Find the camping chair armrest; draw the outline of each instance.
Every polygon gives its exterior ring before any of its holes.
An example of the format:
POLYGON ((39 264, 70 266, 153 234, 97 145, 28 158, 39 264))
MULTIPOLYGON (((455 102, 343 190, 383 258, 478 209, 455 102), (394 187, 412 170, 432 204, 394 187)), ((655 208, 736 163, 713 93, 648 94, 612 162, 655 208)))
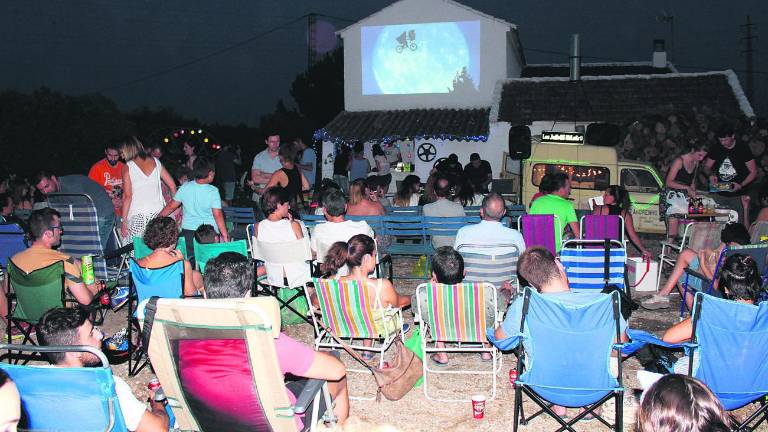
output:
POLYGON ((322 277, 321 273, 320 272, 320 263, 315 259, 309 261, 310 267, 310 272, 313 277, 322 277))
POLYGON ((682 250, 682 246, 680 244, 676 244, 667 242, 661 242, 662 250, 664 250, 664 248, 668 248, 673 249, 678 252, 680 252, 682 250))
POLYGON ((685 268, 685 270, 684 270, 687 275, 695 277, 700 279, 706 283, 711 283, 711 280, 705 276, 705 275, 700 272, 693 270, 689 268, 685 268))
MULTIPOLYGON (((296 396, 296 402, 293 409, 295 414, 304 414, 313 402, 316 396, 322 389, 326 382, 325 380, 317 379, 309 379, 306 385, 300 394, 296 396)), ((340 360, 340 355, 338 351, 331 351, 328 353, 340 360)))

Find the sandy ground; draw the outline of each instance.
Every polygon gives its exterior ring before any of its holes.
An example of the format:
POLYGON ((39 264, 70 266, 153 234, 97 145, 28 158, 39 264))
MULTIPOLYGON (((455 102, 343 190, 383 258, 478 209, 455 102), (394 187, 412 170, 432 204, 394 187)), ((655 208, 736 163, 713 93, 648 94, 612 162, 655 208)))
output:
MULTIPOLYGON (((379 430, 426 431, 494 431, 512 428, 514 392, 508 381, 509 370, 517 364, 513 354, 504 354, 502 358, 503 363, 497 374, 497 393, 495 399, 487 403, 484 420, 473 420, 469 398, 475 394, 491 395, 492 376, 443 374, 439 376, 429 375, 430 395, 452 399, 468 399, 462 402, 440 402, 427 399, 421 387, 411 391, 400 401, 392 402, 384 399, 379 404, 374 401, 356 400, 351 401, 351 417, 343 430, 350 430, 371 432, 379 430)), ((674 296, 671 309, 651 312, 640 309, 635 312, 629 322, 630 327, 658 332, 678 321, 679 296, 674 296)), ((642 367, 633 357, 623 363, 623 382, 626 389, 624 400, 625 430, 633 431, 637 403, 633 390, 640 388, 636 378, 636 371, 642 367)), ((146 368, 135 377, 128 377, 127 364, 113 365, 113 372, 127 380, 140 400, 147 397, 147 384, 153 376, 150 369, 146 368)), ((371 374, 349 372, 350 392, 352 396, 373 397, 375 390, 371 374)), ((450 365, 442 370, 490 368, 492 364, 481 362, 478 354, 451 354, 450 365)), ((101 328, 106 335, 111 335, 126 326, 127 307, 115 313, 109 312, 101 328)), ((313 329, 307 323, 283 327, 289 335, 308 344, 313 340, 313 329)), ((520 429, 526 431, 546 431, 558 429, 557 422, 549 418, 539 417, 520 429)), ((395 263, 395 275, 410 273, 416 259, 398 258, 395 263)), ((396 288, 401 294, 412 295, 419 281, 396 280, 396 288)), ((597 421, 579 422, 575 429, 579 431, 609 430, 597 421)), ((660 237, 648 237, 645 241, 646 246, 658 253, 660 237)), ((615 407, 612 401, 605 406, 604 415, 612 423, 615 407)), ((346 354, 342 357, 348 367, 360 368, 358 364, 346 354)), ((525 412, 533 412, 534 406, 526 397, 525 412)), ((404 311, 405 319, 413 325, 413 317, 411 311, 404 311)), ((636 293, 635 299, 650 293, 636 293)), ((568 414, 575 415, 578 411, 572 408, 568 414)))

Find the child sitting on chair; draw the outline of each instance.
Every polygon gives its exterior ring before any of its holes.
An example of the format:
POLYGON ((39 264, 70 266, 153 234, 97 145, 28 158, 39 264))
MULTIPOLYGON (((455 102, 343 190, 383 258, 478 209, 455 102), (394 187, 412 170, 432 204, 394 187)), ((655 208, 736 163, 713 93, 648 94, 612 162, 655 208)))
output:
POLYGON ((221 242, 221 236, 217 233, 212 225, 208 224, 203 224, 198 227, 195 231, 194 237, 196 242, 199 244, 212 244, 221 242))

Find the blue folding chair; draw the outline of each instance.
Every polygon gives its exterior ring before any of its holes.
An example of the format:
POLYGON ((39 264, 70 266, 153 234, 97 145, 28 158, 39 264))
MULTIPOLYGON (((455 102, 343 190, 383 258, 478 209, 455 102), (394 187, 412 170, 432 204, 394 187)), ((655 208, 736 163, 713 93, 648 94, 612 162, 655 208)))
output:
MULTIPOLYGON (((117 395, 114 378, 107 359, 101 351, 89 346, 13 346, 15 350, 44 353, 57 352, 88 352, 100 359, 101 365, 97 367, 47 367, 15 365, 0 362, 0 368, 6 371, 16 385, 21 396, 22 408, 22 424, 26 430, 85 431, 127 431, 117 395)), ((10 347, 5 344, 1 344, 0 351, 10 347)))
POLYGON ((4 270, 6 267, 8 259, 27 248, 25 241, 25 234, 23 229, 17 224, 0 224, 0 270, 4 270))
POLYGON ((129 263, 130 279, 130 290, 128 304, 128 326, 127 324, 129 346, 128 365, 129 376, 136 376, 148 363, 146 347, 135 345, 132 338, 134 330, 140 332, 136 318, 137 312, 143 302, 154 296, 162 298, 182 298, 184 285, 184 262, 180 260, 161 268, 151 269, 140 266, 135 259, 131 259, 129 263))
POLYGON ((704 382, 718 398, 727 411, 739 409, 756 401, 760 406, 740 423, 734 421, 732 431, 751 431, 768 419, 768 405, 765 400, 768 390, 768 364, 765 360, 768 355, 768 301, 755 305, 717 298, 698 291, 694 298, 692 321, 693 336, 690 342, 679 344, 668 344, 645 332, 627 332, 633 342, 626 344, 633 349, 624 351, 627 355, 648 343, 669 348, 685 348, 689 356, 688 374, 704 382))
POLYGON ((628 290, 625 290, 625 276, 626 250, 621 242, 616 240, 577 240, 564 241, 560 253, 560 260, 565 270, 571 290, 575 292, 584 291, 601 291, 608 285, 614 285, 629 294, 628 290))
MULTIPOLYGON (((596 296, 595 301, 579 306, 567 305, 527 287, 523 293, 522 318, 518 337, 522 342, 525 355, 518 355, 518 370, 520 374, 515 386, 514 430, 540 415, 546 414, 554 418, 562 426, 559 430, 574 432, 573 425, 589 414, 610 428, 622 431, 623 397, 621 354, 622 344, 614 342, 621 339, 619 292, 596 296), (607 422, 594 410, 612 398, 616 399, 614 426, 607 422), (568 421, 555 414, 552 408, 553 404, 568 407, 584 407, 584 411, 568 421), (541 408, 527 418, 523 411, 523 393, 541 408), (609 367, 612 350, 618 360, 618 374, 615 378, 609 367)), ((494 343, 493 330, 489 329, 489 339, 494 343)), ((500 348, 509 349, 497 343, 500 348)))

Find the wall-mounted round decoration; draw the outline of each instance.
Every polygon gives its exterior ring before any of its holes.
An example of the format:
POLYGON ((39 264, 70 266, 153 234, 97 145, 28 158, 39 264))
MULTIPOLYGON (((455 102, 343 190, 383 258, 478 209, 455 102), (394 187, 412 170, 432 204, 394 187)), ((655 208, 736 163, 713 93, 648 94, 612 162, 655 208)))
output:
POLYGON ((437 153, 435 145, 431 143, 424 143, 419 146, 417 151, 417 155, 420 160, 424 162, 429 162, 435 159, 437 153))

